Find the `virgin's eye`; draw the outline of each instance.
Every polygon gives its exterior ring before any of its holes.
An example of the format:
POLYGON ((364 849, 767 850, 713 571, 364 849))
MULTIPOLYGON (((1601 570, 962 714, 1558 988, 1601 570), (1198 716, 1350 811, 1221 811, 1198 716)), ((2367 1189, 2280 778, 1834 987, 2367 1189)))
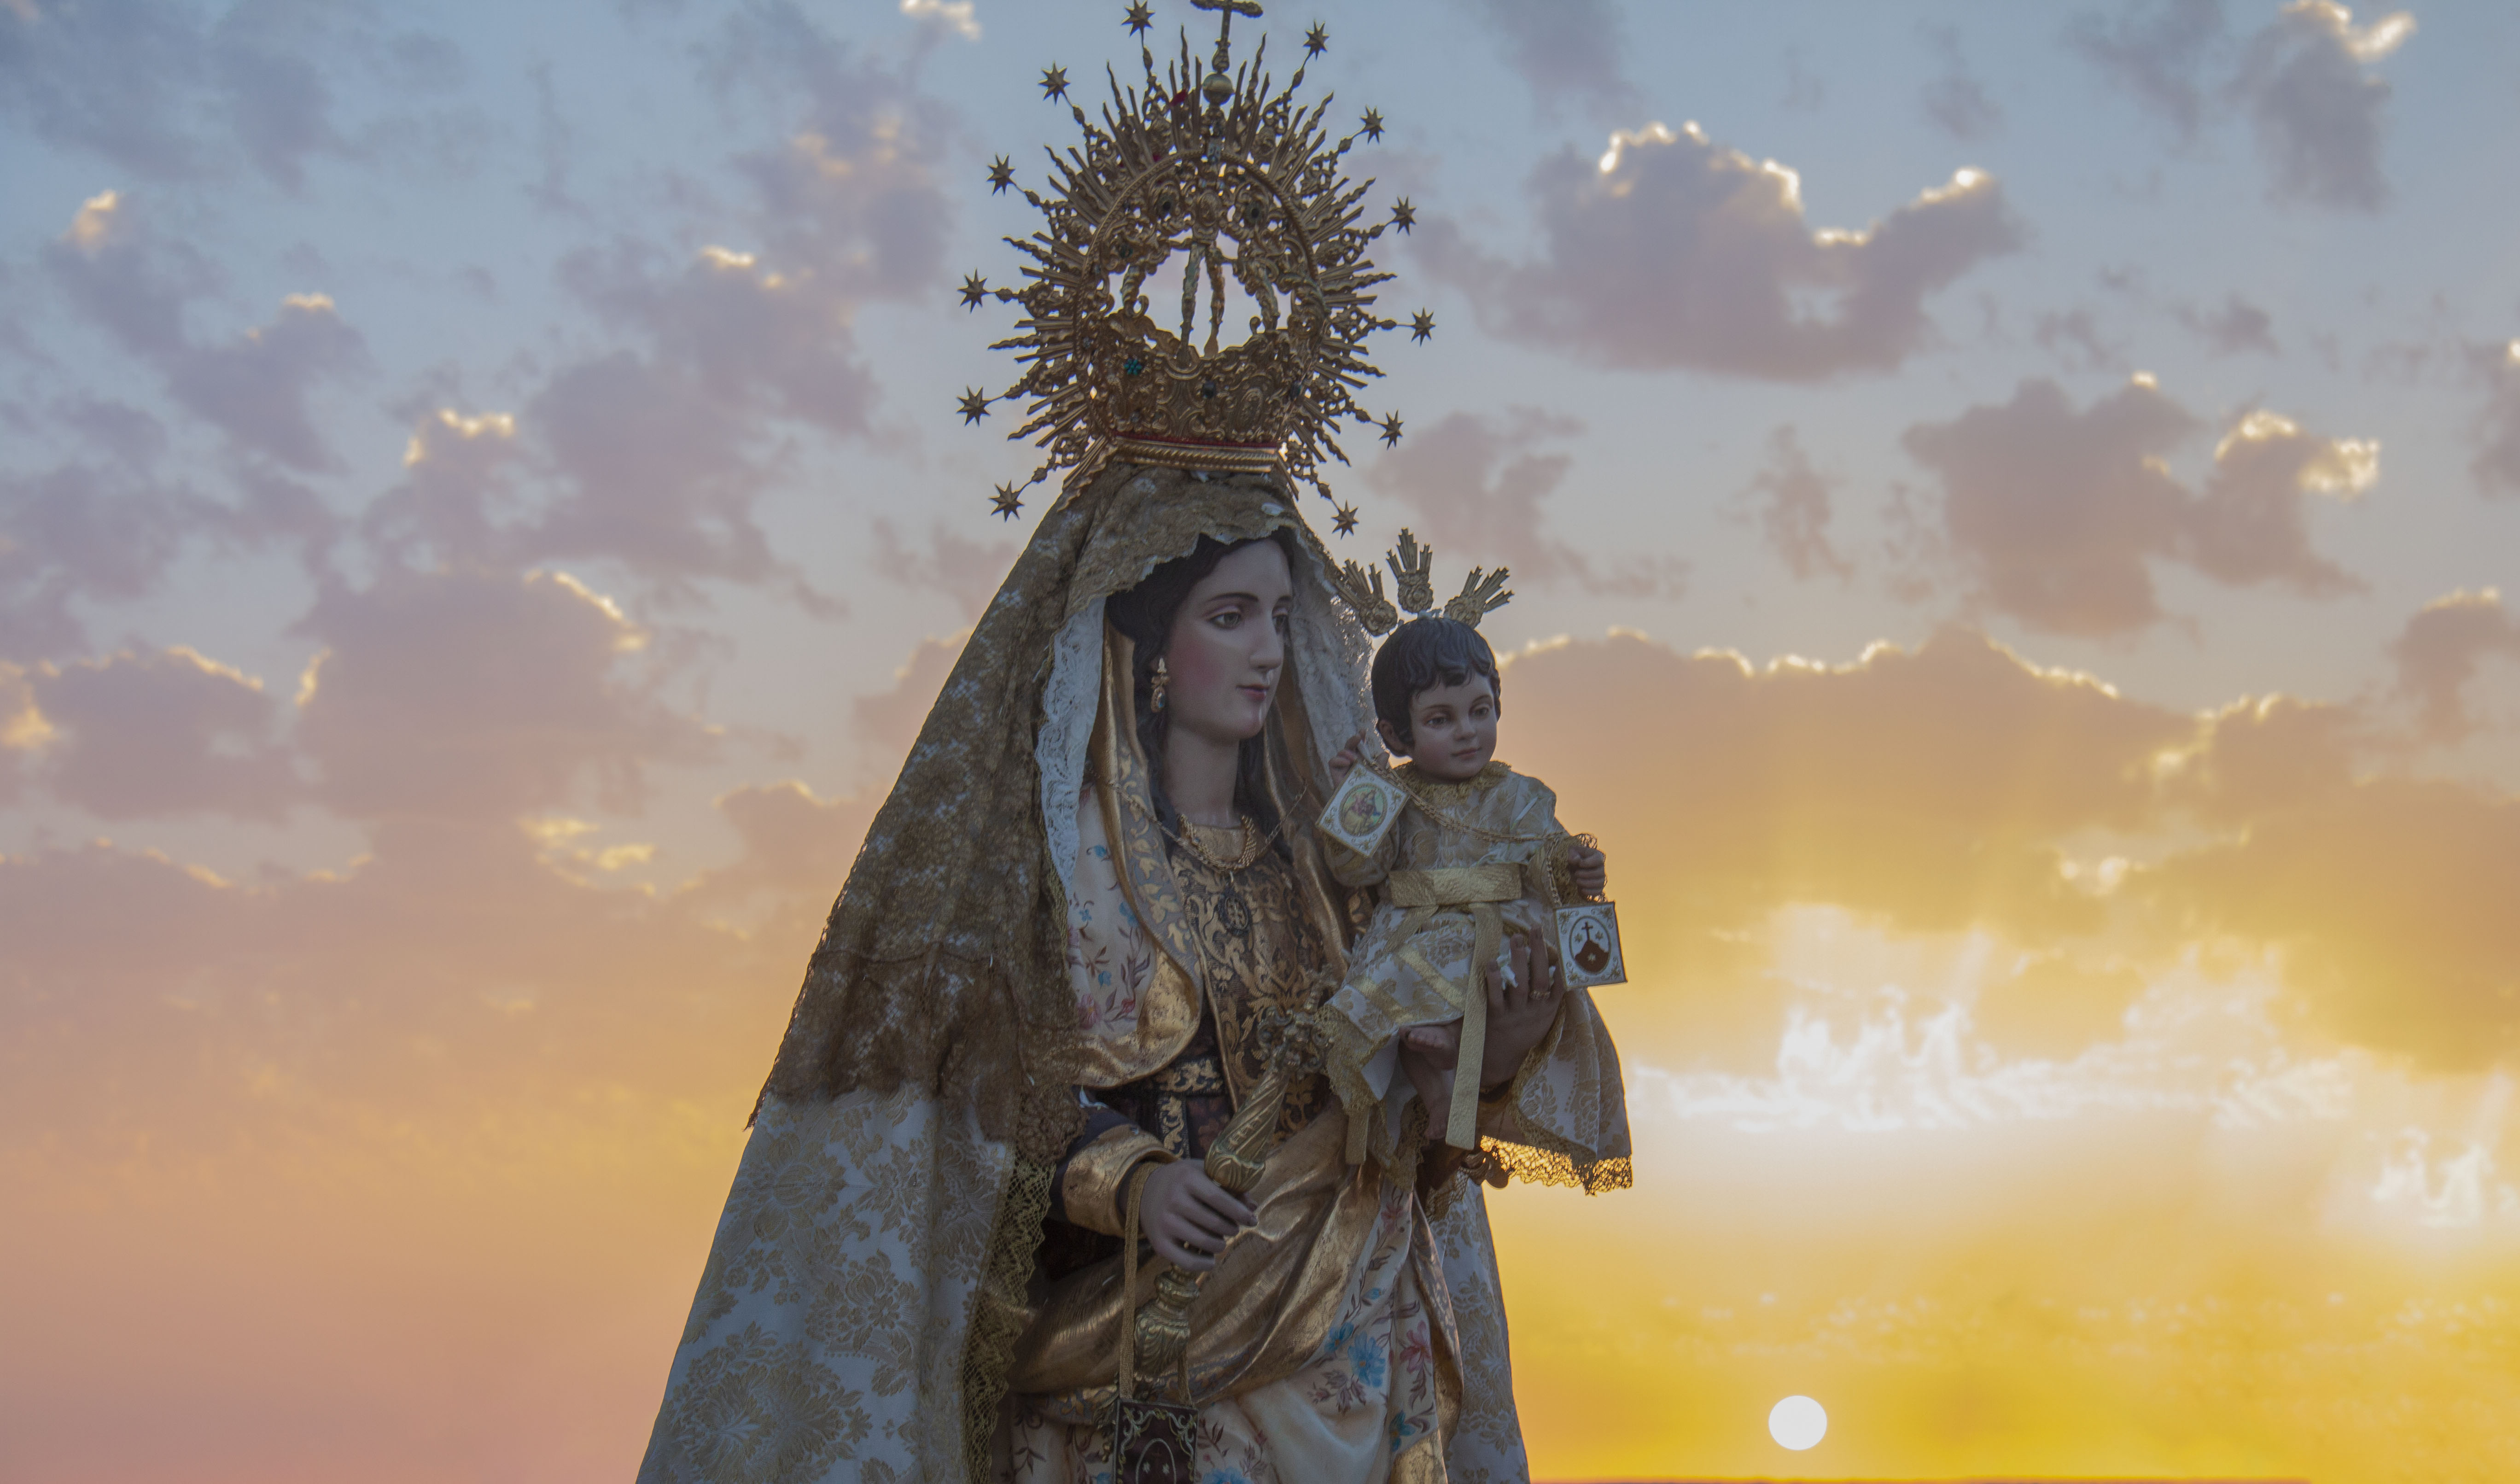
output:
POLYGON ((1230 608, 1213 615, 1211 622, 1222 628, 1231 628, 1238 626, 1243 616, 1239 609, 1230 608))

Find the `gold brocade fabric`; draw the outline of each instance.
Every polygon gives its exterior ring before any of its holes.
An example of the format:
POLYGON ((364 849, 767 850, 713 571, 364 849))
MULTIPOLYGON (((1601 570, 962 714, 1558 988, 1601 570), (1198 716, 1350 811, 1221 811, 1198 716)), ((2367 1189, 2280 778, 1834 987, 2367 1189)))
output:
MULTIPOLYGON (((1301 908, 1293 864, 1270 851, 1241 872, 1223 872, 1183 851, 1173 861, 1182 885, 1190 937, 1202 966, 1208 989, 1206 1006, 1227 1085, 1238 1107, 1266 1071, 1269 1057, 1258 1028, 1262 1015, 1273 1007, 1291 1019, 1307 1016, 1328 985, 1318 978, 1331 957, 1323 925, 1301 908)), ((1288 1135, 1308 1124, 1328 1100, 1327 1082, 1315 1075, 1298 1084, 1285 1101, 1279 1131, 1288 1135)), ((1195 1150, 1202 1153, 1209 1140, 1201 1139, 1195 1150)))

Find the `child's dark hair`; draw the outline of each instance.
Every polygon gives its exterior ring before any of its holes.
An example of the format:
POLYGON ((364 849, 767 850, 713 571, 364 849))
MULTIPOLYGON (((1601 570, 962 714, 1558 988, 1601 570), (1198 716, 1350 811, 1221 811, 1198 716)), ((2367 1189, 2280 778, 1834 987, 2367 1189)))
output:
POLYGON ((1487 678, 1501 707, 1502 680, 1489 644, 1469 625, 1439 615, 1412 619, 1395 630, 1376 653, 1372 670, 1372 691, 1376 714, 1407 750, 1414 747, 1412 709, 1416 697, 1428 689, 1464 684, 1474 675, 1487 678))

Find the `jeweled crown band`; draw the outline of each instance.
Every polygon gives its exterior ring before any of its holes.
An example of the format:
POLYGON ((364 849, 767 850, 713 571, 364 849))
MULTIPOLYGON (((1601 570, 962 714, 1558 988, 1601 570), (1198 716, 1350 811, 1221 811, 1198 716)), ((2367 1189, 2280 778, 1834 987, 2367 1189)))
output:
POLYGON ((1245 445, 1120 436, 1109 439, 1111 457, 1121 462, 1215 472, 1271 472, 1283 469, 1283 458, 1279 445, 1245 445))

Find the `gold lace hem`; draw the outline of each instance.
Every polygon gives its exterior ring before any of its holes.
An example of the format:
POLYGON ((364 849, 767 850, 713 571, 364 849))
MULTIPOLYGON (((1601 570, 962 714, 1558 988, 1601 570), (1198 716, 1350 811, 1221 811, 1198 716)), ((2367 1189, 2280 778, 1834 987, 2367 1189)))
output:
POLYGON ((994 1438, 1014 1351, 1032 1316, 1026 1294, 1043 1225, 1049 1210, 1055 1167, 1016 1154, 1012 1165, 993 1227, 977 1291, 973 1297, 960 1376, 963 1394, 963 1437, 968 1480, 990 1478, 994 1438))

